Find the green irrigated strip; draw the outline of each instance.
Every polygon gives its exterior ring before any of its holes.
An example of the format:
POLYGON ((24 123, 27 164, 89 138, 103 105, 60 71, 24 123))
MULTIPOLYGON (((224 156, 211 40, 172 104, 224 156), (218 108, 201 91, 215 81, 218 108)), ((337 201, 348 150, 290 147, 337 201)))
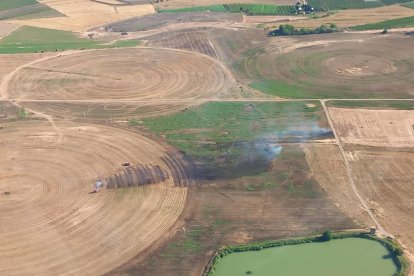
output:
POLYGON ((389 28, 387 29, 394 28, 399 28, 414 27, 414 16, 410 17, 408 17, 389 20, 382 21, 380 22, 362 25, 354 26, 350 27, 350 29, 357 30, 369 30, 382 29, 389 28))
POLYGON ((35 0, 0 0, 0 11, 4 11, 13 9, 20 8, 26 6, 34 5, 39 3, 35 0))

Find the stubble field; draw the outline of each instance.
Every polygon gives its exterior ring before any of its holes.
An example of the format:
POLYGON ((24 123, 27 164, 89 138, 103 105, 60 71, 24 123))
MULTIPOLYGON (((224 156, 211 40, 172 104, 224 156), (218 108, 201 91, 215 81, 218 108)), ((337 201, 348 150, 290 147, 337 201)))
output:
MULTIPOLYGON (((169 236, 185 205, 188 180, 185 174, 179 175, 174 167, 167 163, 168 149, 140 135, 126 131, 100 125, 64 123, 56 124, 53 130, 47 121, 6 122, 1 124, 1 146, 5 150, 0 162, 1 174, 1 208, 4 212, 1 239, 4 245, 1 250, 1 266, 0 270, 2 274, 64 274, 68 275, 85 274, 101 274, 111 270, 137 254, 156 246, 169 236), (90 194, 96 180, 109 178, 123 171, 121 164, 126 161, 131 162, 132 166, 159 166, 169 177, 163 181, 151 185, 135 186, 116 189, 103 189, 100 193, 90 194), (182 186, 175 185, 183 182, 182 186)), ((140 176, 138 171, 136 177, 156 177, 150 174, 140 176)))

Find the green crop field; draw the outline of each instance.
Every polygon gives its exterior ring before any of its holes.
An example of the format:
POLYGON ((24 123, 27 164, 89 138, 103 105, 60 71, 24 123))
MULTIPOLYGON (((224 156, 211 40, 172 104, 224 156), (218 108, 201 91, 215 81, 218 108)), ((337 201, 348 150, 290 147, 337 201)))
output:
MULTIPOLYGON (((198 156, 219 156, 227 145, 237 142, 249 142, 278 132, 282 132, 296 125, 307 125, 316 124, 321 115, 321 108, 317 101, 313 103, 317 105, 313 108, 308 108, 304 102, 286 102, 280 103, 270 102, 266 103, 213 102, 173 115, 145 119, 144 123, 149 129, 157 134, 165 137, 173 145, 191 155, 198 156)), ((230 154, 239 154, 236 152, 229 152, 230 154)))
POLYGON ((0 54, 32 53, 39 52, 45 52, 60 51, 72 49, 92 49, 139 46, 139 40, 127 40, 119 41, 111 45, 104 44, 104 42, 78 37, 73 33, 65 31, 46 29, 24 26, 15 31, 11 34, 0 41, 0 54))
POLYGON ((308 0, 308 4, 316 8, 331 9, 353 9, 370 8, 382 6, 387 5, 402 3, 408 2, 413 0, 380 0, 376 1, 356 0, 345 0, 347 1, 341 0, 308 0))
POLYGON ((1 0, 0 3, 0 11, 2 11, 19 8, 21 7, 33 5, 39 3, 35 0, 1 0))
POLYGON ((165 9, 158 11, 161 12, 167 13, 184 12, 200 12, 207 11, 222 12, 226 12, 224 5, 212 5, 208 6, 198 6, 186 8, 174 9, 165 9))
POLYGON ((413 2, 409 2, 401 5, 405 7, 414 9, 414 1, 413 2))
POLYGON ((371 30, 389 28, 387 29, 394 28, 399 28, 414 27, 414 16, 410 17, 408 17, 395 19, 391 20, 387 20, 375 23, 369 24, 359 25, 357 26, 353 26, 349 29, 358 30, 371 30))
POLYGON ((293 6, 283 6, 267 4, 222 4, 224 5, 197 6, 188 8, 176 9, 168 9, 160 10, 160 12, 197 12, 208 11, 221 12, 238 13, 242 12, 246 13, 250 15, 290 15, 295 13, 295 10, 293 6))
POLYGON ((374 100, 366 101, 349 101, 342 100, 344 101, 328 101, 326 105, 335 107, 354 108, 365 108, 382 109, 386 109, 409 110, 414 110, 414 101, 378 101, 374 100))

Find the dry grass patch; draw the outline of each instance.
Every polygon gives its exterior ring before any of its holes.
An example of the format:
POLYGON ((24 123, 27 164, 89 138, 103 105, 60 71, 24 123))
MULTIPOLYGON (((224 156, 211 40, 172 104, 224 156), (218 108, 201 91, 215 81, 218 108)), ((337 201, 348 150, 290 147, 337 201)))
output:
POLYGON ((414 187, 413 183, 414 175, 414 149, 367 148, 369 147, 363 147, 353 146, 348 148, 348 154, 355 177, 355 182, 361 195, 365 198, 371 210, 386 230, 401 240, 412 254, 414 251, 414 235, 412 229, 414 229, 414 207, 413 203, 414 193, 414 187))
POLYGON ((336 129, 341 138, 344 143, 360 144, 364 145, 390 147, 414 147, 414 111, 402 110, 381 110, 359 109, 331 108, 330 107, 329 111, 336 129))

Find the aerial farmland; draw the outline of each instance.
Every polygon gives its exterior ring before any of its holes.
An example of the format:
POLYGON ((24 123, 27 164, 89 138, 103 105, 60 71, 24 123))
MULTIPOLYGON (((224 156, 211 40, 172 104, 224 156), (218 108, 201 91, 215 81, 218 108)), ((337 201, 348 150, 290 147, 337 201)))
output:
POLYGON ((328 0, 291 1, 287 0, 201 0, 197 1, 179 0, 1 0, 0 9, 0 275, 261 275, 414 275, 414 47, 414 3, 407 0, 350 1, 328 0))

